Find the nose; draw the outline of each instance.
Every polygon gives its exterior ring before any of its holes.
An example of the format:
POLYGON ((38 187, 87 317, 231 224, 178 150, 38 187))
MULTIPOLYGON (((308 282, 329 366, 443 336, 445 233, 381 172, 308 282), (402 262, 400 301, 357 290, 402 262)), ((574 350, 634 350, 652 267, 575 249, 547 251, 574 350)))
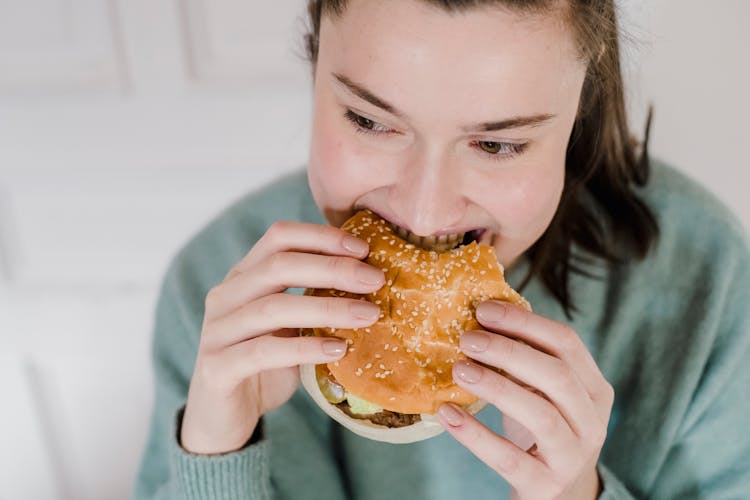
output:
POLYGON ((407 229, 419 236, 429 236, 439 231, 455 225, 461 220, 465 202, 460 194, 461 185, 455 169, 450 168, 448 164, 423 159, 411 162, 404 168, 391 192, 392 194, 391 205, 407 229))

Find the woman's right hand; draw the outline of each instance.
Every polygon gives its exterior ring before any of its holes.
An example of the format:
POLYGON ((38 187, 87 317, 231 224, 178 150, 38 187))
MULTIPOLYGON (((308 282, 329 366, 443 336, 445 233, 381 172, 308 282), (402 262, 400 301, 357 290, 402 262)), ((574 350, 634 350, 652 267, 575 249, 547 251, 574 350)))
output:
POLYGON ((310 363, 321 364, 339 359, 346 351, 346 342, 336 339, 298 336, 298 329, 315 327, 360 328, 372 325, 381 315, 378 306, 366 301, 336 297, 301 296, 282 293, 288 288, 329 288, 361 294, 376 292, 384 283, 384 272, 360 260, 369 254, 368 243, 334 227, 296 222, 278 222, 273 224, 247 255, 230 270, 222 282, 208 292, 199 348, 191 381, 181 429, 181 446, 187 451, 198 454, 217 454, 238 450, 248 441, 262 415, 287 401, 299 385, 298 365, 310 363))

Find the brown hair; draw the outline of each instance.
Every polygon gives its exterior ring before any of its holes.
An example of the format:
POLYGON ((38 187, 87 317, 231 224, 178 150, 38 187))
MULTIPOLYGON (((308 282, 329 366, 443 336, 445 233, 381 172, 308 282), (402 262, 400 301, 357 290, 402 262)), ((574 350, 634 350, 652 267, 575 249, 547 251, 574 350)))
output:
MULTIPOLYGON (((587 72, 583 85, 579 108, 567 149, 565 186, 556 214, 546 231, 526 252, 531 264, 527 275, 519 289, 525 287, 534 275, 538 276, 564 309, 568 317, 576 310, 569 286, 570 272, 594 276, 583 266, 595 264, 593 257, 615 264, 634 258, 643 259, 658 237, 659 229, 654 216, 646 204, 635 194, 635 188, 646 185, 649 175, 648 140, 652 114, 650 108, 639 155, 637 141, 631 137, 628 129, 620 61, 619 35, 614 0, 470 0, 420 0, 449 12, 460 11, 482 6, 499 6, 530 13, 543 13, 562 5, 565 19, 574 31, 581 55, 587 63, 587 72), (575 244, 590 255, 572 251, 575 244)), ((347 4, 347 0, 308 0, 309 30, 305 37, 306 55, 315 73, 321 19, 323 15, 342 16, 347 4)))

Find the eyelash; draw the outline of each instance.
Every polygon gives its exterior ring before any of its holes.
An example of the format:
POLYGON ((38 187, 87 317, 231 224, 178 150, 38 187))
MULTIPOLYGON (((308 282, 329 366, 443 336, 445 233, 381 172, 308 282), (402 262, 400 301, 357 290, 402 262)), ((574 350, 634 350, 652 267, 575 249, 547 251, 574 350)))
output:
MULTIPOLYGON (((473 141, 472 146, 476 145, 480 143, 500 144, 507 152, 489 153, 476 146, 473 148, 481 155, 492 161, 500 161, 513 158, 518 155, 522 154, 525 150, 528 143, 516 143, 492 141, 473 141)), ((364 134, 375 135, 381 135, 390 133, 389 129, 378 123, 355 113, 348 108, 343 117, 353 124, 355 132, 364 134), (373 123, 373 127, 378 126, 383 128, 383 130, 375 130, 362 127, 359 122, 360 119, 373 123)))

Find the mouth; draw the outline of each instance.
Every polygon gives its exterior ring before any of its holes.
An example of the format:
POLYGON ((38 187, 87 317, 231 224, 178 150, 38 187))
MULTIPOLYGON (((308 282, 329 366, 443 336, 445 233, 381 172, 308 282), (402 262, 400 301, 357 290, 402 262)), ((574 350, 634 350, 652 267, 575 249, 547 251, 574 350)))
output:
POLYGON ((446 252, 474 242, 479 242, 486 231, 486 228, 480 228, 462 233, 447 235, 421 237, 405 229, 390 222, 388 222, 392 230, 403 239, 412 244, 420 248, 427 250, 435 251, 439 253, 446 252))

